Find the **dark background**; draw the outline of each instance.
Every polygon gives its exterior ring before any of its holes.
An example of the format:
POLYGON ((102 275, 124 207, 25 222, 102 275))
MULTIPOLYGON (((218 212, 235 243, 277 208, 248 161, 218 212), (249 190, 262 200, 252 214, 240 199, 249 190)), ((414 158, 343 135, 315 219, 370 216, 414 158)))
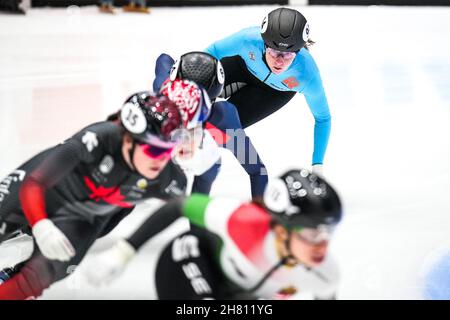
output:
POLYGON ((450 0, 309 0, 309 4, 314 5, 411 5, 434 6, 438 5, 442 6, 450 6, 450 0))
MULTIPOLYGON (((287 5, 289 0, 147 0, 147 4, 149 7, 170 6, 209 6, 232 5, 265 4, 270 4, 287 5)), ((411 5, 434 6, 450 6, 450 0, 309 0, 309 5, 411 5)), ((62 7, 72 5, 93 5, 98 4, 100 0, 32 0, 32 6, 40 7, 45 6, 62 7)), ((122 6, 127 4, 129 0, 114 0, 114 6, 122 6)))

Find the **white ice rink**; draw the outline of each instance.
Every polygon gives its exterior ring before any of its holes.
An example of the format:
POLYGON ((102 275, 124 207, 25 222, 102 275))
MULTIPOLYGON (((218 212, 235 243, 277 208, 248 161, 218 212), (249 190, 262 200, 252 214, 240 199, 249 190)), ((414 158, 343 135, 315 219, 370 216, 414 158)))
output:
MULTIPOLYGON (((423 277, 430 263, 438 254, 450 252, 450 8, 366 7, 297 7, 310 21, 312 38, 317 42, 312 51, 322 75, 332 114, 332 131, 325 162, 325 174, 340 192, 345 205, 345 217, 334 238, 331 250, 338 260, 342 271, 342 281, 338 299, 422 299, 423 277)), ((175 56, 191 50, 201 50, 212 42, 248 26, 259 24, 263 16, 274 7, 253 6, 248 7, 180 8, 154 8, 150 15, 123 13, 119 11, 115 16, 98 14, 96 7, 57 9, 32 9, 26 16, 0 15, 0 175, 3 176, 40 150, 60 142, 87 124, 104 119, 106 115, 118 109, 128 94, 151 87, 155 58, 163 51, 175 56)), ((272 176, 290 167, 311 165, 313 119, 303 98, 299 95, 280 111, 247 130, 272 176)), ((89 287, 77 273, 46 291, 43 299, 154 299, 152 269, 156 250, 170 234, 166 234, 147 244, 142 254, 132 264, 125 275, 110 287, 99 290, 89 287)), ((213 187, 213 194, 249 198, 250 194, 248 178, 237 162, 224 151, 224 167, 213 187)), ((95 245, 93 251, 109 245, 113 239, 128 232, 145 216, 145 210, 140 210, 122 222, 118 230, 95 245)), ((182 221, 171 228, 171 233, 178 232, 185 226, 182 221)))

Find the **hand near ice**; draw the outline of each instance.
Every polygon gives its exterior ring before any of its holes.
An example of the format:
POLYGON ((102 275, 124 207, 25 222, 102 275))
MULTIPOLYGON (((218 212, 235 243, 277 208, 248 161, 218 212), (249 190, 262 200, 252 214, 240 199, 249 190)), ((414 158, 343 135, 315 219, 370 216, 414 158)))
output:
POLYGON ((92 285, 98 287, 108 285, 122 274, 128 263, 133 257, 137 251, 125 240, 118 240, 114 246, 92 258, 82 269, 87 281, 92 285))

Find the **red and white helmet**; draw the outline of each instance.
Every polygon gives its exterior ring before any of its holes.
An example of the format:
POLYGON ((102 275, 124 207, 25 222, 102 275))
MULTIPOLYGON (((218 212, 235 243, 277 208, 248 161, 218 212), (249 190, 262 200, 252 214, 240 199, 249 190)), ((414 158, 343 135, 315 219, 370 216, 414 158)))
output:
POLYGON ((166 79, 161 88, 160 93, 166 96, 178 106, 182 119, 184 128, 191 129, 196 127, 200 124, 203 124, 209 117, 211 110, 211 102, 206 90, 192 81, 177 79, 172 81, 166 79))

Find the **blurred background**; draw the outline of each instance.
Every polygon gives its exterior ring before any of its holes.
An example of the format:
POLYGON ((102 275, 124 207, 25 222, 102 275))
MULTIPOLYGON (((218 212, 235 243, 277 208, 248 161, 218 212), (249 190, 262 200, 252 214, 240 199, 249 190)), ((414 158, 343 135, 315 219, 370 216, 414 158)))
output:
MULTIPOLYGON (((316 43, 311 50, 320 70, 332 115, 332 131, 324 165, 324 174, 341 194, 345 207, 345 217, 333 239, 331 251, 339 262, 342 278, 338 299, 401 299, 450 298, 450 127, 450 5, 449 0, 340 1, 312 0, 283 1, 231 0, 147 0, 145 10, 128 11, 129 1, 114 1, 113 15, 101 10, 96 0, 0 0, 0 173, 2 177, 39 151, 60 142, 86 125, 101 120, 118 109, 131 93, 150 89, 154 76, 154 61, 163 51, 175 57, 192 50, 202 50, 215 41, 246 27, 259 25, 266 14, 280 5, 289 6, 303 13, 311 25, 311 37, 316 43)), ((292 167, 309 167, 312 150, 313 119, 303 97, 299 94, 289 104, 273 115, 251 127, 247 131, 272 176, 292 167)), ((166 240, 186 227, 184 221, 179 221, 166 232, 149 242, 124 276, 111 286, 100 290, 89 287, 78 272, 47 290, 43 299, 153 299, 154 295, 152 274, 154 257, 166 240)), ((212 188, 212 194, 250 199, 250 187, 247 175, 231 155, 223 151, 223 168, 212 188)), ((132 231, 158 204, 152 200, 122 222, 112 234, 98 242, 92 250, 92 254, 106 247, 115 239, 132 231)))

